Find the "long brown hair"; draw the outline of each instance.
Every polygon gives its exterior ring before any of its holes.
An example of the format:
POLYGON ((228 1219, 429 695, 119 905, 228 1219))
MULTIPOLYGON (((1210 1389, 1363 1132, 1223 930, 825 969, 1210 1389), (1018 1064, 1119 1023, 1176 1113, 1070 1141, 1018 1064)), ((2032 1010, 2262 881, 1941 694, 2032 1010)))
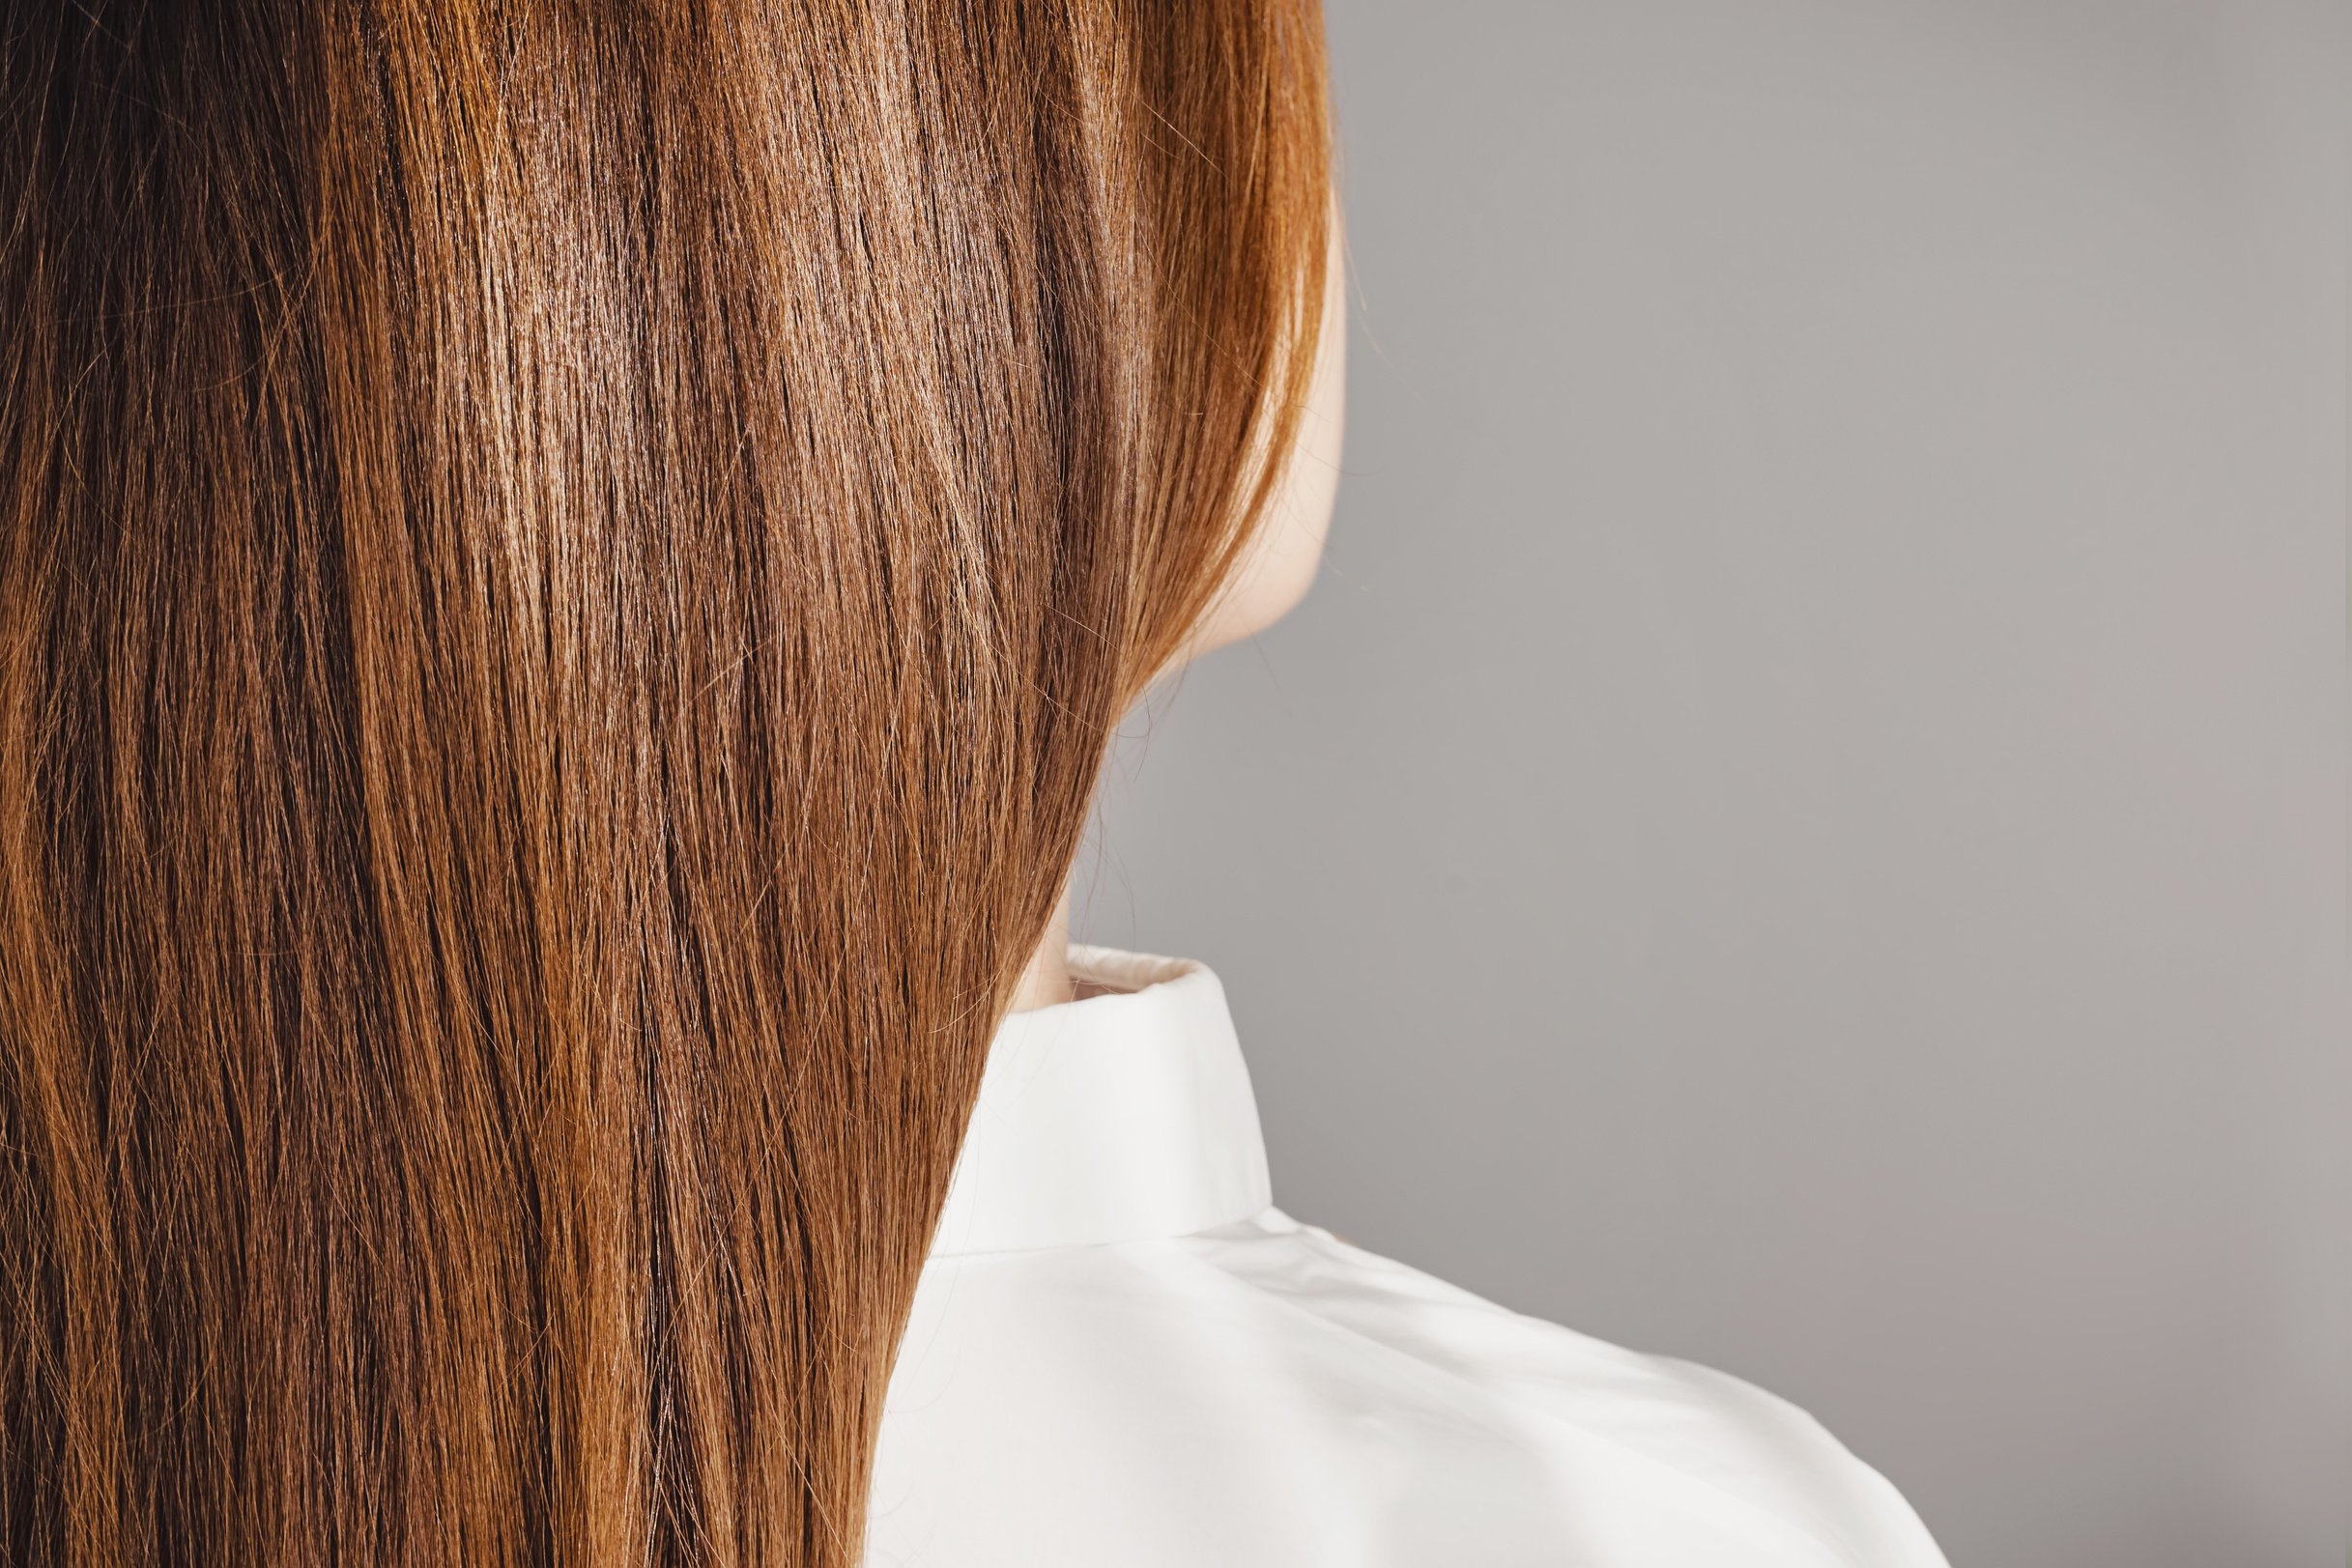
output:
POLYGON ((0 1550, 11 1563, 853 1563, 882 1394, 991 1035, 1074 859, 1107 736, 1209 606, 1269 499, 1311 367, 1329 225, 1329 120, 1316 0, 16 0, 0 28, 0 1550))

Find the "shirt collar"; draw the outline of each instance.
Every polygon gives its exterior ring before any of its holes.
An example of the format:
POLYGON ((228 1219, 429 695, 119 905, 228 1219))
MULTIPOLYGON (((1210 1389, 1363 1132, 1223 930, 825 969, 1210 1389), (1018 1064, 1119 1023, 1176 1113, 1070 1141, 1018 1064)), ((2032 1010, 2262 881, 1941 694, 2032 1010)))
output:
POLYGON ((1072 979, 1112 986, 1113 992, 1008 1014, 997 1027, 931 1256, 1110 1242, 1187 1234, 1248 1217, 1272 1203, 1266 1155, 1254 1098, 1221 984, 1212 971, 1198 962, 1073 943, 1066 960, 1072 979))

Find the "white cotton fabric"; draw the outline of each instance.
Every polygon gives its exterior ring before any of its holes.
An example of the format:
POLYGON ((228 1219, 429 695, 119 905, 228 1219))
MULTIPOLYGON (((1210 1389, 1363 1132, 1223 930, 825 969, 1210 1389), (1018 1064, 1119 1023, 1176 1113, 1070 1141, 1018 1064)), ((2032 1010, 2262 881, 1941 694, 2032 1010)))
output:
POLYGON ((1926 1568, 1946 1561, 1898 1491, 1797 1408, 1736 1378, 1672 1357, 1635 1353, 1510 1310, 1298 1221, 1275 1205, 1249 1080, 1219 979, 1198 962, 1073 945, 1071 973, 1120 991, 1013 1014, 1001 1025, 887 1398, 867 1534, 867 1568, 1926 1568))

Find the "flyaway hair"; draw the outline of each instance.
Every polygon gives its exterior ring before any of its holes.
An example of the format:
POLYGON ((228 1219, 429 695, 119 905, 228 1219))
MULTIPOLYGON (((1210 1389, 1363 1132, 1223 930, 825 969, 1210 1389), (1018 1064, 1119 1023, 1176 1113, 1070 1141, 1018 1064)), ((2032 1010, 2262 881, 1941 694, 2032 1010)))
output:
POLYGON ((855 1564, 881 1399, 992 1034, 1075 857, 1109 733, 1209 607, 1266 507, 1312 367, 1330 224, 1330 124, 1316 0, 0 0, 0 1556, 13 1565, 855 1564))

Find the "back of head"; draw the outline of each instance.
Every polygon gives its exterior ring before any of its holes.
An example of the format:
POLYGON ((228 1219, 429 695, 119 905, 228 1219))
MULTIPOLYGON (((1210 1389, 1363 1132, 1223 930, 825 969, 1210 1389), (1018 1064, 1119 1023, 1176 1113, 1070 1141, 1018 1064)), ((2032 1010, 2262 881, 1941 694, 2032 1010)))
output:
POLYGON ((679 0, 96 0, 12 6, 0 57, 0 1554, 12 1563, 854 1563, 882 1392, 992 1032, 1075 854, 1108 732, 1207 607, 1263 507, 1313 347, 1328 219, 1328 124, 1315 0, 828 5, 679 0))

